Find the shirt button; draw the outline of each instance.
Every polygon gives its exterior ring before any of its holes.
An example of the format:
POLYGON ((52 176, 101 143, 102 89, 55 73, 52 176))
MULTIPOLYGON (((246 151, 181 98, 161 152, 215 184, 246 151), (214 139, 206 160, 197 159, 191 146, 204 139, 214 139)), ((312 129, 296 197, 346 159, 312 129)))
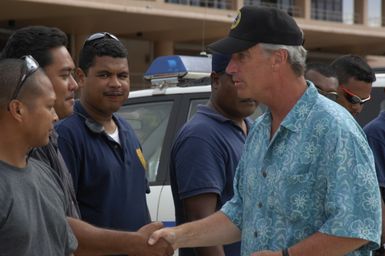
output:
POLYGON ((262 175, 265 179, 267 176, 267 175, 266 171, 264 171, 263 170, 262 175))
POLYGON ((262 206, 263 206, 261 202, 258 203, 258 208, 262 208, 262 206))
POLYGON ((256 230, 254 233, 255 238, 256 237, 258 237, 258 232, 256 230))

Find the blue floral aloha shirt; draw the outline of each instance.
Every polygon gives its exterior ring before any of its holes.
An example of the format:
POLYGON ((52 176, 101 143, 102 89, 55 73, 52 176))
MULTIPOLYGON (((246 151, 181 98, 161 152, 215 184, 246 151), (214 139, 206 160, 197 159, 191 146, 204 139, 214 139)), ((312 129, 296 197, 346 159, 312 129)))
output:
POLYGON ((285 118, 270 141, 271 115, 268 111, 256 121, 251 130, 245 146, 245 150, 238 166, 234 182, 234 197, 221 210, 242 231, 242 256, 248 256, 253 252, 263 250, 277 250, 294 245, 318 231, 330 235, 365 239, 371 242, 348 255, 371 255, 370 250, 377 248, 380 242, 381 226, 381 210, 379 190, 375 170, 373 156, 362 130, 350 114, 339 105, 319 95, 313 84, 309 83, 308 89, 285 118))

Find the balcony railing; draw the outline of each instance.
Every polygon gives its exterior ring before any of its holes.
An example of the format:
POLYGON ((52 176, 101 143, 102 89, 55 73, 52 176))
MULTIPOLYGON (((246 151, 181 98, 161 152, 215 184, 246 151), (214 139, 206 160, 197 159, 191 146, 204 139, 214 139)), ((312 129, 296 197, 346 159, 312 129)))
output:
POLYGON ((244 0, 244 5, 251 5, 260 6, 277 8, 287 12, 290 15, 294 17, 303 17, 304 15, 304 10, 300 7, 296 6, 293 4, 280 3, 278 2, 276 3, 264 2, 260 0, 244 0))
POLYGON ((234 9, 234 4, 232 0, 165 0, 166 3, 180 4, 185 5, 195 6, 208 8, 225 9, 234 9))

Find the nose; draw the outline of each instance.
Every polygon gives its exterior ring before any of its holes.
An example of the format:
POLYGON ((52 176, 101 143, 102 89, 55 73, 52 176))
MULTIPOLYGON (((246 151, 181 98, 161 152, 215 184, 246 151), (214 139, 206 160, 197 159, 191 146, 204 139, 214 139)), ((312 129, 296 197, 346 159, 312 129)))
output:
POLYGON ((226 73, 231 74, 235 73, 236 71, 236 65, 234 60, 232 59, 234 58, 231 58, 226 68, 226 73))
POLYGON ((71 73, 70 78, 69 87, 69 91, 76 91, 78 88, 79 87, 78 84, 75 79, 73 75, 71 73))
POLYGON ((363 105, 359 104, 353 104, 352 103, 351 108, 355 114, 356 113, 359 114, 362 110, 363 109, 363 105))
POLYGON ((122 81, 120 81, 119 77, 117 75, 113 75, 113 77, 112 75, 109 82, 109 86, 112 87, 121 87, 122 85, 122 81))
POLYGON ((54 108, 52 108, 51 111, 53 123, 57 122, 59 119, 59 118, 54 108))

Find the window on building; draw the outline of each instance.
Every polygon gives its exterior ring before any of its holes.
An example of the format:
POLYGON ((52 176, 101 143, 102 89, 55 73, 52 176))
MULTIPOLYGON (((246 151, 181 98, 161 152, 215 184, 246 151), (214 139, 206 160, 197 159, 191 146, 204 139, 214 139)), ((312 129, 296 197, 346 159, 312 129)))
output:
POLYGON ((342 0, 312 0, 311 5, 311 18, 314 19, 320 20, 333 21, 342 22, 342 0))

